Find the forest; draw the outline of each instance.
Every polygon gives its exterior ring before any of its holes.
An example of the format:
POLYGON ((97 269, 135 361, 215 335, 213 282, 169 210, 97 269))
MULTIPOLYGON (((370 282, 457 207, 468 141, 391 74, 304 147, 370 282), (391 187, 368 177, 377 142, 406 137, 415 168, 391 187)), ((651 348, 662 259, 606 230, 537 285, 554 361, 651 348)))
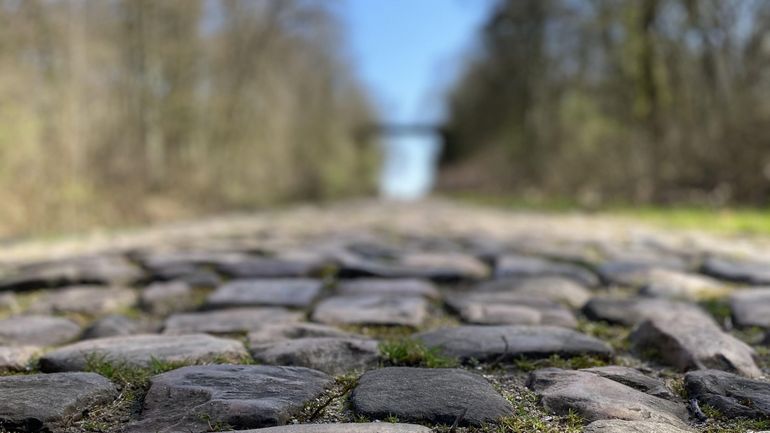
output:
MULTIPOLYGON (((0 0, 0 219, 0 236, 139 224, 290 203, 373 194, 382 161, 378 136, 361 134, 362 126, 375 124, 383 114, 357 72, 337 1, 313 0, 0 0)), ((460 74, 445 92, 444 144, 437 187, 442 192, 565 200, 580 206, 692 204, 712 206, 765 205, 770 194, 770 1, 756 0, 496 0, 473 43, 460 58, 460 74)))
POLYGON ((759 0, 508 0, 497 3, 460 78, 449 94, 448 144, 443 155, 441 185, 446 190, 566 198, 586 207, 611 203, 690 203, 713 206, 741 204, 767 204, 770 194, 770 2, 759 0))
POLYGON ((13 234, 137 223, 248 208, 300 199, 321 199, 370 191, 375 181, 376 146, 367 145, 354 130, 373 116, 374 109, 352 70, 339 24, 329 2, 293 0, 0 0, 0 201, 0 232, 13 234))

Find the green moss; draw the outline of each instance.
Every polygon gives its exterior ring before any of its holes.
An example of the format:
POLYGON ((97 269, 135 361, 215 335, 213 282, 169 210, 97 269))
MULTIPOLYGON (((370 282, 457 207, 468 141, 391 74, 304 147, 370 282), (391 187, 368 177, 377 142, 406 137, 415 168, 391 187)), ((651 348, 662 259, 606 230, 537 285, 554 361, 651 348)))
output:
POLYGON ((132 366, 122 362, 115 362, 106 359, 105 355, 101 354, 90 354, 86 359, 86 371, 97 373, 111 380, 120 386, 125 387, 147 387, 149 380, 152 376, 193 364, 190 362, 174 361, 174 362, 162 360, 152 357, 146 367, 140 367, 132 366))
POLYGON ((40 367, 39 362, 40 356, 39 354, 32 357, 23 368, 19 369, 10 369, 0 370, 0 377, 4 376, 23 375, 37 374, 40 373, 40 367))
POLYGON ((676 378, 672 379, 668 382, 668 386, 673 393, 677 395, 683 399, 687 399, 688 395, 685 387, 684 380, 681 376, 676 378))
POLYGON ((88 419, 80 423, 80 427, 85 431, 96 432, 100 432, 107 431, 111 427, 110 423, 100 420, 96 420, 88 419))
POLYGON ((0 307, 0 320, 8 318, 12 316, 26 311, 41 297, 45 290, 37 290, 35 291, 23 292, 14 294, 15 305, 7 307, 0 307))
POLYGON ((513 407, 514 415, 502 419, 497 426, 487 426, 479 432, 500 433, 529 432, 556 433, 573 433, 582 432, 584 420, 578 413, 570 409, 565 416, 559 416, 548 414, 540 406, 537 396, 529 390, 521 390, 518 394, 509 399, 513 407))
POLYGON ((595 337, 610 344, 616 351, 627 351, 629 348, 628 336, 632 330, 628 327, 617 325, 612 325, 602 321, 596 321, 580 320, 577 329, 581 332, 595 337))
POLYGON ((582 355, 569 358, 563 358, 557 354, 543 359, 533 359, 521 357, 513 361, 516 368, 521 371, 528 372, 544 368, 580 369, 604 366, 608 365, 607 360, 602 358, 590 355, 582 355))
POLYGON ((436 348, 426 348, 420 341, 407 338, 382 342, 379 346, 380 352, 386 364, 397 366, 417 366, 431 368, 437 368, 456 367, 459 363, 457 359, 452 358, 442 355, 436 348))
POLYGON ((702 404, 701 409, 709 419, 708 423, 703 430, 704 433, 737 433, 765 431, 770 430, 770 418, 755 419, 743 418, 730 418, 717 409, 707 404, 702 404))
POLYGON ((754 348, 757 354, 758 362, 760 367, 766 370, 770 370, 770 347, 762 345, 764 346, 755 346, 754 348))
POLYGON ((131 319, 135 320, 139 320, 145 317, 144 312, 136 306, 127 307, 123 308, 116 312, 116 314, 119 314, 131 319))
POLYGON ((332 412, 332 417, 331 421, 338 422, 337 418, 346 406, 349 393, 354 389, 358 382, 359 376, 354 374, 348 374, 335 377, 334 384, 326 390, 323 395, 311 401, 304 406, 296 421, 303 423, 319 422, 328 412, 332 412))
MULTIPOLYGON (((746 207, 742 208, 716 208, 704 206, 642 206, 619 203, 605 205, 597 209, 590 209, 591 213, 603 217, 618 217, 636 222, 643 222, 667 228, 692 229, 701 230, 723 234, 770 234, 770 217, 767 209, 746 207)), ((582 208, 575 200, 567 198, 547 197, 530 198, 510 195, 487 195, 475 193, 460 193, 451 195, 452 198, 468 203, 522 211, 533 211, 549 213, 560 213, 573 212, 582 208)))
POLYGON ((536 370, 540 368, 537 360, 521 357, 513 361, 515 367, 519 370, 526 372, 530 372, 536 370))
POLYGON ((724 415, 716 408, 712 406, 706 404, 702 405, 701 404, 701 409, 704 415, 705 415, 709 418, 720 420, 724 418, 724 415))
POLYGON ((651 346, 639 346, 634 349, 637 353, 638 357, 644 360, 649 361, 654 363, 665 364, 665 361, 662 354, 657 347, 651 346))
POLYGON ((569 358, 565 360, 565 365, 568 367, 563 367, 561 368, 580 369, 591 368, 595 367, 599 367, 608 365, 608 361, 603 358, 590 355, 581 355, 575 357, 569 358))
POLYGON ((668 227, 703 230, 725 234, 770 234, 770 220, 766 209, 738 208, 721 208, 717 209, 704 207, 649 207, 636 209, 628 208, 618 208, 607 213, 625 216, 668 227))
POLYGON ((568 413, 564 419, 564 421, 569 431, 582 431, 582 427, 585 423, 585 419, 578 413, 572 409, 569 409, 568 413))
POLYGON ((347 389, 352 389, 357 385, 359 377, 358 375, 350 373, 346 374, 335 377, 335 383, 347 389))
POLYGON ((214 421, 209 414, 200 414, 199 417, 200 420, 207 423, 207 432, 217 432, 232 431, 233 427, 228 424, 228 423, 220 421, 214 421))
MULTIPOLYGON (((72 423, 67 427, 66 432, 85 431, 101 432, 110 431, 119 431, 126 419, 140 410, 142 401, 150 386, 150 380, 152 376, 198 363, 185 361, 168 361, 152 357, 145 367, 134 366, 124 362, 117 362, 107 359, 104 354, 91 354, 86 357, 86 371, 97 373, 109 379, 116 384, 120 391, 119 397, 108 405, 90 410, 83 419, 72 423)), ((201 420, 208 422, 209 431, 227 431, 232 429, 228 426, 220 422, 215 422, 203 414, 201 420)), ((213 359, 212 364, 229 363, 235 362, 243 364, 253 363, 252 358, 234 360, 226 357, 213 359)))
POLYGON ((720 323, 724 322, 724 320, 731 317, 731 310, 729 304, 723 299, 717 298, 705 300, 699 303, 703 308, 707 311, 720 323))
POLYGON ((317 271, 317 276, 322 279, 328 281, 334 278, 340 268, 337 265, 329 264, 324 266, 317 271))
POLYGON ((539 404, 537 396, 529 390, 520 394, 510 402, 514 405, 514 416, 505 418, 502 421, 495 431, 501 433, 524 432, 533 432, 535 431, 547 433, 570 433, 582 431, 584 420, 578 413, 570 409, 566 416, 558 416, 547 414, 539 404))
POLYGON ((156 359, 152 359, 146 367, 138 367, 119 362, 110 361, 102 354, 92 354, 86 357, 86 371, 97 373, 109 379, 115 383, 120 391, 119 397, 108 405, 90 410, 83 419, 69 425, 67 431, 91 431, 95 432, 116 431, 126 418, 140 409, 142 401, 150 385, 150 378, 154 375, 175 369, 190 364, 179 362, 169 362, 156 359))
POLYGON ((761 328, 757 327, 749 327, 742 329, 735 329, 730 332, 735 336, 740 339, 749 344, 757 344, 761 342, 764 338, 765 334, 765 330, 761 328))
POLYGON ((394 415, 390 415, 384 420, 390 423, 399 423, 400 421, 398 417, 394 415))

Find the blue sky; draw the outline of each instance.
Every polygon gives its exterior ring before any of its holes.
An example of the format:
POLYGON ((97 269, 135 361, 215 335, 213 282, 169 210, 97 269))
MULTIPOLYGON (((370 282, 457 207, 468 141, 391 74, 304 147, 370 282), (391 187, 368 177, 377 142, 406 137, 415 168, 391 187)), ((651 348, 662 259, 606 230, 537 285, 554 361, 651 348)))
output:
MULTIPOLYGON (((372 95, 383 120, 394 122, 435 122, 442 118, 444 110, 442 94, 462 69, 463 58, 473 47, 476 35, 494 0, 342 0, 340 11, 345 24, 355 64, 361 77, 372 95)), ((438 146, 437 141, 424 137, 409 137, 385 142, 385 165, 382 170, 381 189, 384 195, 391 198, 412 199, 425 195, 431 189, 438 146)))
POLYGON ((471 48, 477 30, 487 15, 492 0, 343 0, 340 12, 346 25, 354 60, 363 79, 375 96, 384 115, 392 120, 409 121, 430 119, 440 114, 440 93, 460 66, 463 54, 471 48))

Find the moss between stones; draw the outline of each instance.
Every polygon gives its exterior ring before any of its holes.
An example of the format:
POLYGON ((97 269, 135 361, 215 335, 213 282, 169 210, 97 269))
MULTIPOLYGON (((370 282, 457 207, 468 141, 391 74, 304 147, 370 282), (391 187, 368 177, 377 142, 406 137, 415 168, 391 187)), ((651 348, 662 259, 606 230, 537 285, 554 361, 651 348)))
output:
POLYGON ((348 398, 350 393, 357 384, 359 376, 353 373, 335 377, 333 385, 329 388, 320 396, 305 405, 300 414, 291 422, 304 423, 316 423, 321 422, 325 423, 352 422, 365 422, 357 420, 349 409, 348 398))
POLYGON ((730 418, 721 413, 718 409, 706 404, 700 406, 702 411, 709 419, 706 424, 700 429, 704 433, 737 433, 765 431, 770 430, 770 418, 760 419, 736 418, 730 418))
POLYGON ((629 349, 628 337, 631 331, 629 327, 618 325, 612 325, 602 321, 596 321, 580 320, 578 324, 578 331, 579 331, 608 343, 617 351, 624 352, 629 349))
POLYGON ((385 364, 391 366, 405 366, 435 368, 441 368, 456 367, 459 363, 457 359, 442 355, 436 348, 428 348, 420 341, 408 338, 393 340, 382 342, 379 346, 380 352, 385 364))
POLYGON ((530 359, 521 357, 513 361, 515 367, 519 370, 525 372, 533 371, 539 369, 552 367, 566 369, 580 369, 605 366, 610 364, 606 359, 590 355, 583 355, 567 358, 563 358, 558 355, 551 355, 550 357, 542 359, 530 359))
POLYGON ((714 298, 699 302, 699 305, 705 309, 708 312, 716 319, 718 323, 723 323, 727 319, 731 318, 731 309, 726 299, 722 298, 714 298))
MULTIPOLYGON (((61 431, 69 433, 80 432, 118 432, 139 413, 144 398, 149 388, 152 376, 183 367, 196 364, 195 362, 181 361, 173 362, 152 358, 146 367, 138 367, 119 362, 108 361, 104 355, 92 354, 86 358, 86 371, 97 373, 111 380, 118 388, 120 392, 118 398, 110 404, 92 409, 80 420, 67 420, 62 423, 61 431)), ((252 358, 236 360, 222 358, 213 360, 210 364, 234 363, 243 364, 253 364, 252 358)), ((211 431, 224 431, 230 429, 226 426, 211 424, 211 431)))
MULTIPOLYGON (((487 375, 487 379, 491 381, 493 385, 513 406, 513 411, 512 415, 501 419, 498 424, 491 424, 480 427, 469 427, 455 429, 456 433, 520 433, 527 432, 550 433, 577 433, 583 431, 584 419, 575 412, 571 411, 565 416, 552 415, 547 413, 542 407, 536 394, 522 385, 511 382, 512 378, 508 375, 499 376, 487 375)), ((450 426, 440 426, 435 429, 438 433, 449 433, 453 431, 450 426)))

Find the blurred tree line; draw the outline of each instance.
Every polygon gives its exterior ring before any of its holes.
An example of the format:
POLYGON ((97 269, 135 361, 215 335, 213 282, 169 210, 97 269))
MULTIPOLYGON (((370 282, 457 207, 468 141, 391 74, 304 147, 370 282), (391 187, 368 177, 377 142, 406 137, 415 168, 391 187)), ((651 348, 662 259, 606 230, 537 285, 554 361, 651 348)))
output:
POLYGON ((487 191, 574 198, 583 203, 630 202, 768 203, 770 190, 770 1, 756 0, 500 0, 484 28, 480 48, 450 94, 449 139, 442 161, 445 167, 441 181, 445 188, 481 188, 487 191))
POLYGON ((0 231, 21 233, 26 230, 80 228, 103 223, 118 224, 299 199, 331 197, 370 189, 376 154, 354 134, 355 127, 371 118, 370 106, 348 63, 335 13, 328 2, 297 0, 0 0, 0 199, 0 231))

